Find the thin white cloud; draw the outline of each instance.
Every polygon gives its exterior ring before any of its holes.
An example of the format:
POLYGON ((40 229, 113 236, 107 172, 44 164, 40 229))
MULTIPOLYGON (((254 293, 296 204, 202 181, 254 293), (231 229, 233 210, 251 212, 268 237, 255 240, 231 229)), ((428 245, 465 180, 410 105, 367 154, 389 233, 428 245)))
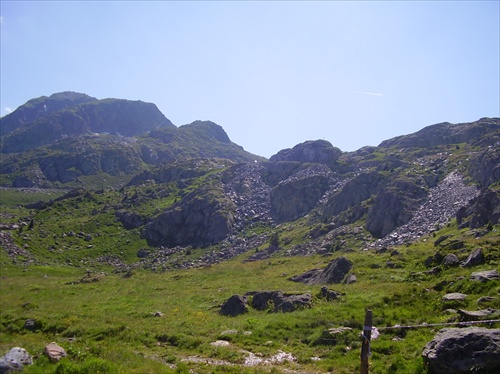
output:
POLYGON ((0 24, 3 24, 4 22, 4 17, 2 16, 0 16, 0 24))
POLYGON ((13 112, 13 109, 9 107, 5 107, 4 110, 7 114, 9 114, 13 112))
POLYGON ((354 93, 363 94, 363 95, 378 96, 384 96, 384 94, 382 93, 371 92, 363 91, 354 91, 354 93))

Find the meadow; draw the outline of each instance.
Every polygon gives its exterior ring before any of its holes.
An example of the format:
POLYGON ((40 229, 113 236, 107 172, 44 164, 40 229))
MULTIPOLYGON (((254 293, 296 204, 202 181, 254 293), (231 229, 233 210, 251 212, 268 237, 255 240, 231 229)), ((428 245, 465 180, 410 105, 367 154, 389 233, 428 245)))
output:
MULTIPOLYGON (((16 345, 24 348, 34 356, 34 364, 25 368, 24 373, 276 373, 357 373, 360 368, 361 333, 366 309, 372 309, 374 323, 381 335, 371 344, 370 373, 427 373, 420 353, 441 327, 407 329, 390 327, 397 325, 439 324, 457 320, 457 314, 448 310, 461 308, 471 310, 487 307, 499 308, 500 281, 481 283, 470 280, 471 271, 498 269, 500 261, 498 225, 491 227, 488 233, 478 238, 465 230, 458 230, 455 221, 420 241, 380 253, 360 250, 354 244, 320 256, 286 257, 282 251, 267 260, 244 262, 252 253, 248 252, 223 263, 200 268, 174 269, 158 272, 136 268, 127 272, 93 262, 84 261, 85 257, 106 254, 128 246, 123 256, 130 262, 138 248, 145 244, 116 223, 96 225, 103 233, 94 241, 95 247, 86 249, 79 242, 61 252, 47 250, 64 232, 61 222, 70 225, 72 218, 84 228, 95 227, 97 221, 81 221, 81 216, 94 217, 86 211, 100 202, 80 200, 78 204, 71 201, 39 214, 43 224, 32 231, 12 234, 20 245, 27 242, 38 261, 25 265, 21 259, 14 264, 4 251, 0 251, 0 356, 16 345), (232 318, 219 314, 221 305, 232 295, 265 290, 279 290, 292 293, 311 293, 314 298, 310 307, 287 313, 249 309, 247 313, 232 318), (328 288, 343 293, 337 300, 329 301, 320 297, 321 286, 291 282, 288 278, 314 268, 322 268, 339 255, 351 260, 357 281, 351 284, 329 284, 328 288), (442 267, 438 274, 425 273, 424 259, 437 253, 434 241, 442 235, 463 238, 464 248, 449 251, 464 259, 473 248, 481 247, 486 254, 487 262, 472 269, 442 267), (53 364, 43 353, 44 346, 53 341, 63 347, 68 355, 59 362, 53 364), (468 294, 466 301, 442 303, 442 296, 449 292, 462 292, 468 294), (326 330, 345 326, 352 329, 337 336, 330 336, 326 330), (479 306, 476 301, 483 296, 494 296, 493 301, 479 306), (280 362, 271 359, 280 354, 294 358, 280 362), (26 320, 34 320, 34 328, 25 328, 26 320), (76 204, 71 214, 67 204, 76 204), (48 234, 55 231, 57 239, 48 234), (216 346, 217 341, 228 342, 216 346), (121 246, 113 245, 119 239, 121 246)), ((29 211, 11 204, 3 209, 3 218, 8 221, 27 216, 29 211)), ((112 197, 104 194, 102 200, 112 197)))

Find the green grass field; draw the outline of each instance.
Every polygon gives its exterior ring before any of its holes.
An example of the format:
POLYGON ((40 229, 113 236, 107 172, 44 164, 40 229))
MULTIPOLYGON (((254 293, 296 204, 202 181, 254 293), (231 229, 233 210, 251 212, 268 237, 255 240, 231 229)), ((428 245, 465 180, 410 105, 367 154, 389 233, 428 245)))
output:
MULTIPOLYGON (((25 368, 24 373, 272 373, 357 373, 360 367, 361 332, 366 310, 371 308, 375 325, 382 335, 371 343, 370 373, 427 373, 420 355, 425 345, 441 327, 410 329, 383 329, 396 325, 436 324, 456 320, 458 315, 445 311, 450 308, 476 309, 489 307, 500 309, 499 297, 500 281, 481 283, 469 280, 471 271, 498 269, 500 261, 500 226, 494 226, 484 235, 478 238, 466 230, 458 230, 454 222, 418 242, 382 253, 359 250, 356 240, 346 241, 344 247, 325 256, 285 257, 285 250, 265 261, 244 262, 257 248, 229 261, 207 267, 159 272, 137 269, 119 272, 94 259, 113 255, 125 264, 138 261, 137 250, 148 247, 137 230, 126 230, 117 220, 113 209, 128 191, 128 196, 151 194, 162 196, 162 190, 149 186, 140 186, 121 191, 111 190, 93 194, 83 192, 38 212, 18 207, 36 198, 18 191, 2 191, 1 223, 14 223, 34 218, 35 224, 32 230, 24 226, 8 232, 16 245, 30 252, 35 261, 28 265, 21 254, 10 258, 4 250, 0 250, 0 356, 17 346, 27 349, 34 357, 34 364, 25 368), (288 313, 276 313, 249 308, 248 313, 235 317, 221 316, 220 305, 232 295, 265 290, 313 294, 312 307, 288 313), (314 268, 322 268, 339 255, 351 259, 357 280, 354 284, 329 285, 330 289, 342 292, 343 296, 333 302, 319 297, 321 285, 308 285, 292 282, 289 278, 314 268), (464 248, 444 251, 465 258, 475 247, 483 248, 487 263, 472 269, 444 268, 437 275, 425 274, 424 260, 438 251, 433 242, 442 234, 462 240, 464 248), (44 346, 53 341, 64 347, 69 355, 57 363, 51 363, 43 353, 44 346), (246 365, 249 358, 268 361, 281 352, 292 355, 294 360, 255 365, 246 365), (440 298, 449 291, 469 294, 465 302, 443 304, 440 298), (336 327, 349 327, 353 329, 334 339, 325 338, 325 331, 336 327), (477 300, 483 296, 495 296, 489 304, 478 305, 477 300), (25 320, 35 320, 35 328, 31 330, 25 328, 25 320), (87 276, 87 268, 95 282, 80 282, 87 276), (213 346, 217 340, 227 341, 226 346, 213 346), (92 240, 84 239, 89 232, 92 240), (161 311, 162 317, 153 316, 161 311)), ((288 223, 276 228, 257 226, 242 235, 279 232, 280 239, 286 249, 301 241, 311 228, 299 220, 295 225, 288 223)), ((151 200, 135 201, 135 210, 149 214, 156 209, 151 200)), ((180 255, 184 261, 199 256, 203 249, 195 249, 180 255)), ((169 197, 155 200, 162 209, 176 201, 169 197)))
MULTIPOLYGON (((1 273, 0 352, 6 352, 13 346, 22 346, 36 357, 34 365, 25 368, 25 373, 163 373, 192 371, 198 373, 247 372, 252 373, 268 372, 351 373, 359 371, 360 335, 366 308, 373 310, 374 325, 381 328, 381 336, 372 342, 371 373, 425 373, 420 355, 425 343, 431 339, 440 328, 426 328, 410 330, 382 330, 386 326, 444 322, 449 319, 440 300, 446 290, 438 291, 434 289, 439 282, 467 276, 470 270, 460 269, 445 270, 440 276, 423 276, 416 281, 409 275, 418 267, 419 259, 427 250, 424 244, 399 249, 406 266, 391 270, 383 266, 391 255, 365 252, 352 252, 343 254, 353 262, 358 281, 350 285, 330 285, 332 289, 346 294, 333 302, 315 297, 311 308, 288 313, 274 313, 250 309, 248 313, 237 317, 226 317, 219 314, 220 306, 230 295, 262 290, 280 290, 288 292, 310 292, 317 297, 321 287, 289 282, 288 277, 316 267, 323 267, 336 256, 282 258, 246 263, 240 258, 202 269, 177 270, 160 273, 135 270, 130 278, 106 269, 93 269, 92 276, 100 280, 89 283, 74 283, 87 275, 82 268, 54 266, 14 267, 3 253, 1 259, 1 273), (280 350, 293 355, 297 360, 280 364, 243 367, 248 351, 265 358, 277 354, 280 350), (55 365, 42 354, 43 347, 53 340, 67 350, 69 356, 55 365), (334 345, 319 339, 326 329, 342 326, 353 327, 352 332, 342 336, 334 345), (28 318, 36 320, 36 331, 27 331, 23 325, 28 318), (209 343, 225 339, 230 345, 216 348, 209 343), (163 313, 162 318, 152 315, 157 311, 163 313)), ((473 286, 468 279, 460 280, 469 292, 468 301, 459 307, 476 309, 475 299, 485 295, 496 296, 499 290, 499 282, 473 286)))

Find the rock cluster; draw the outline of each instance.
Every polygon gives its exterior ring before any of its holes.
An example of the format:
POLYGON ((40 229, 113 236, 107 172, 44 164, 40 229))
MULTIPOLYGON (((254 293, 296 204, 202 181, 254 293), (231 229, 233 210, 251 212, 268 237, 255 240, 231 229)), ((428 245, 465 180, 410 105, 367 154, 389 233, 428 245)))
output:
POLYGON ((4 249, 11 260, 15 263, 21 263, 27 265, 34 262, 33 256, 27 249, 17 246, 14 242, 10 231, 4 231, 5 229, 12 230, 19 230, 19 225, 8 225, 10 226, 5 226, 0 229, 0 247, 4 249), (23 260, 19 261, 21 257, 23 260))
POLYGON ((291 312, 297 309, 310 306, 312 299, 312 295, 308 293, 302 294, 283 293, 282 291, 259 291, 255 292, 249 292, 242 296, 238 295, 232 295, 221 307, 220 314, 227 316, 236 316, 247 312, 249 304, 253 308, 260 311, 267 310, 273 312, 291 312))

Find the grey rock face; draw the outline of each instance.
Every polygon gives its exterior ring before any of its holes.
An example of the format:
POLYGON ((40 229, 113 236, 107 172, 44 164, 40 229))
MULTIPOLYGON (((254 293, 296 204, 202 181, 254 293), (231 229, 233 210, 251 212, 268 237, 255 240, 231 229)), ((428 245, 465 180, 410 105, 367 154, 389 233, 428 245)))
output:
POLYGON ((271 213, 275 216, 277 221, 289 221, 298 218, 313 208, 328 188, 328 178, 321 176, 313 176, 285 183, 278 184, 271 192, 271 213))
POLYGON ((229 199, 217 194, 217 190, 196 191, 168 210, 146 225, 143 236, 151 246, 163 245, 169 247, 173 247, 181 245, 204 246, 217 243, 225 238, 231 232, 234 222, 233 213, 235 206, 229 199))
POLYGON ((499 192, 486 189, 481 191, 479 195, 470 201, 466 206, 459 209, 456 214, 457 222, 461 228, 467 227, 472 228, 478 228, 487 225, 488 223, 497 224, 500 218, 500 192, 499 192))
POLYGON ((443 329, 437 333, 433 340, 427 344, 422 354, 425 365, 429 367, 429 372, 433 374, 464 373, 480 372, 483 373, 492 373, 500 371, 500 329, 491 329, 473 327, 469 328, 451 328, 443 329))

